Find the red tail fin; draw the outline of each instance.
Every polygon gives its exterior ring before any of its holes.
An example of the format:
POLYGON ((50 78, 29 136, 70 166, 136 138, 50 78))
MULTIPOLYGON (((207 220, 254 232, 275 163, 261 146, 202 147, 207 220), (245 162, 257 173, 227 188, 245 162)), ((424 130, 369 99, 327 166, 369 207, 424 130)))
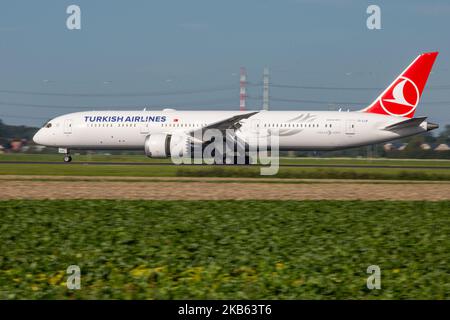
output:
POLYGON ((370 106, 369 106, 361 111, 365 112, 383 114, 411 118, 413 117, 421 96, 434 62, 439 52, 432 52, 419 55, 391 84, 370 106))

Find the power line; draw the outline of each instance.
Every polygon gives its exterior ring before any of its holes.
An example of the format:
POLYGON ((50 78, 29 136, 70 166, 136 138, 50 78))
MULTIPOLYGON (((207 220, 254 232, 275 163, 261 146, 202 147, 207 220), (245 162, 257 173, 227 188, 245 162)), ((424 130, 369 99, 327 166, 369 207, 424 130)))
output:
MULTIPOLYGON (((287 84, 273 83, 271 82, 270 86, 277 88, 295 89, 316 90, 350 90, 355 91, 359 90, 366 91, 379 90, 383 90, 387 88, 383 87, 350 87, 328 86, 317 86, 303 85, 287 84)), ((450 85, 437 85, 435 86, 427 86, 426 89, 429 90, 446 90, 450 89, 450 85)), ((250 86, 259 86, 263 85, 263 83, 249 83, 250 86)))
MULTIPOLYGON (((12 118, 23 119, 25 118, 22 114, 22 116, 17 115, 5 114, 0 114, 0 119, 5 118, 12 118)), ((47 120, 50 118, 48 117, 42 117, 30 116, 26 116, 26 119, 37 120, 47 120)))
POLYGON ((110 93, 84 93, 80 92, 76 93, 50 92, 29 91, 23 90, 0 90, 0 93, 25 95, 46 96, 74 97, 137 97, 158 96, 181 95, 195 94, 204 93, 211 93, 215 92, 224 91, 236 90, 235 85, 229 85, 225 86, 220 86, 202 89, 180 90, 176 90, 170 91, 166 90, 162 91, 142 92, 132 92, 110 93))
POLYGON ((32 108, 64 109, 88 109, 92 110, 99 109, 134 109, 136 110, 146 108, 156 108, 179 107, 187 107, 191 106, 194 107, 200 105, 210 105, 220 103, 228 103, 236 100, 232 97, 222 99, 214 99, 210 100, 196 101, 177 103, 164 103, 159 106, 151 106, 147 104, 143 105, 134 105, 128 106, 124 105, 108 106, 91 106, 69 105, 57 105, 39 104, 21 103, 4 101, 0 101, 0 106, 10 106, 32 108))
MULTIPOLYGON (((271 101, 286 102, 304 103, 319 104, 344 105, 367 105, 371 103, 372 102, 364 101, 358 101, 360 102, 352 101, 344 101, 322 100, 313 100, 297 99, 281 98, 271 97, 271 101)), ((421 104, 429 105, 433 105, 450 104, 450 101, 431 101, 429 102, 422 102, 421 104)), ((249 99, 256 100, 260 100, 263 98, 259 97, 251 97, 250 95, 249 99)))
POLYGON ((341 101, 336 101, 316 100, 310 100, 296 99, 278 98, 272 97, 271 99, 272 101, 285 102, 305 103, 318 104, 326 104, 347 105, 366 105, 369 103, 365 102, 361 102, 341 101))
POLYGON ((350 90, 354 91, 361 90, 366 91, 379 90, 383 90, 383 88, 373 87, 335 87, 315 86, 304 86, 298 85, 278 84, 271 84, 272 87, 281 88, 296 89, 317 90, 350 90))
MULTIPOLYGON (((221 103, 226 104, 234 102, 236 98, 230 97, 229 98, 187 102, 173 103, 163 103, 157 106, 155 105, 144 104, 138 105, 100 105, 102 106, 63 105, 36 104, 30 103, 21 103, 4 101, 0 101, 0 106, 8 107, 9 106, 29 108, 56 109, 89 110, 111 109, 109 110, 120 109, 126 109, 137 110, 147 108, 161 108, 180 107, 187 108, 191 107, 194 108, 200 106, 215 105, 221 103)), ((325 100, 303 99, 271 97, 271 100, 277 102, 285 102, 302 103, 336 105, 367 105, 371 103, 367 101, 345 101, 325 100)), ((429 105, 437 105, 450 104, 450 101, 431 101, 429 102, 422 102, 422 104, 429 105)), ((248 99, 256 101, 261 101, 263 97, 248 96, 248 99)))
POLYGON ((33 108, 39 108, 58 109, 92 109, 92 107, 80 106, 76 106, 56 105, 52 105, 32 104, 22 103, 8 102, 0 101, 0 105, 5 106, 25 107, 28 108, 28 107, 33 108))
MULTIPOLYGON (((182 95, 209 93, 224 91, 238 90, 234 85, 222 85, 213 87, 197 89, 177 90, 171 90, 131 92, 105 93, 70 92, 46 92, 22 90, 4 89, 0 90, 0 93, 9 94, 41 96, 72 97, 140 97, 159 96, 182 95)), ((296 89, 313 90, 347 90, 362 91, 383 90, 386 88, 380 87, 353 87, 331 86, 321 86, 303 85, 291 84, 275 83, 271 82, 270 86, 274 88, 296 89)), ((450 84, 444 85, 427 86, 427 90, 450 90, 450 84)), ((263 86, 263 82, 246 82, 247 85, 253 87, 263 86)))

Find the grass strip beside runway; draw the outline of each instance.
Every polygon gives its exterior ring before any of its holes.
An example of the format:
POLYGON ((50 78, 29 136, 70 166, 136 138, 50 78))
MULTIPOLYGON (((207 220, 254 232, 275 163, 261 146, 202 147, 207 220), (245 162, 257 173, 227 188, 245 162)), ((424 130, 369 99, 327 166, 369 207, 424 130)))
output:
POLYGON ((425 169, 421 168, 413 169, 391 168, 315 168, 293 167, 280 167, 278 173, 272 176, 262 176, 258 166, 214 166, 210 165, 188 166, 163 165, 145 166, 123 165, 97 165, 91 164, 87 165, 57 164, 8 164, 0 163, 0 175, 40 175, 59 176, 63 175, 68 176, 109 176, 156 177, 223 177, 256 178, 286 178, 309 179, 364 179, 387 180, 423 180, 446 181, 450 181, 450 170, 446 169, 425 169))
MULTIPOLYGON (((280 157, 280 164, 285 165, 318 165, 322 166, 331 165, 379 166, 395 166, 400 167, 404 166, 411 167, 445 167, 450 168, 450 160, 440 159, 399 159, 377 158, 325 158, 303 157, 280 157)), ((94 154, 90 155, 73 155, 73 163, 93 162, 114 163, 136 163, 159 164, 164 163, 171 164, 171 159, 149 158, 143 154, 139 155, 111 155, 94 154)), ((33 154, 11 153, 9 154, 0 154, 0 162, 12 162, 16 161, 23 162, 48 162, 63 163, 63 154, 33 154)))

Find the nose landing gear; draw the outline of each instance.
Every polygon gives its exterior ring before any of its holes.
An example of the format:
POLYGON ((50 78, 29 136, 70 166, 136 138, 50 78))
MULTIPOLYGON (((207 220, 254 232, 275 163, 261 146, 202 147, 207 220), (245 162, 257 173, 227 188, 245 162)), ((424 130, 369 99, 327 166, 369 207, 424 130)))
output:
POLYGON ((72 161, 72 157, 71 157, 69 149, 65 148, 60 148, 59 147, 58 152, 61 153, 65 154, 64 158, 64 162, 67 163, 71 162, 72 161))

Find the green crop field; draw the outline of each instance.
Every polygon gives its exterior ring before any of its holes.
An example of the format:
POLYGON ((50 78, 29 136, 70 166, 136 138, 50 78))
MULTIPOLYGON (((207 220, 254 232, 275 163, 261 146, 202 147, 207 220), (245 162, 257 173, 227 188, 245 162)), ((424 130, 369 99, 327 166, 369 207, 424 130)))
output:
POLYGON ((214 299, 387 299, 448 299, 450 295, 450 245, 448 238, 450 231, 450 201, 441 202, 281 201, 50 201, 0 201, 0 299, 23 298, 38 299, 59 298, 66 299, 81 298, 194 299, 203 298, 214 299), (66 268, 70 265, 79 265, 81 269, 81 290, 66 289, 66 268), (381 267, 381 290, 370 290, 366 288, 367 268, 370 264, 381 267))

